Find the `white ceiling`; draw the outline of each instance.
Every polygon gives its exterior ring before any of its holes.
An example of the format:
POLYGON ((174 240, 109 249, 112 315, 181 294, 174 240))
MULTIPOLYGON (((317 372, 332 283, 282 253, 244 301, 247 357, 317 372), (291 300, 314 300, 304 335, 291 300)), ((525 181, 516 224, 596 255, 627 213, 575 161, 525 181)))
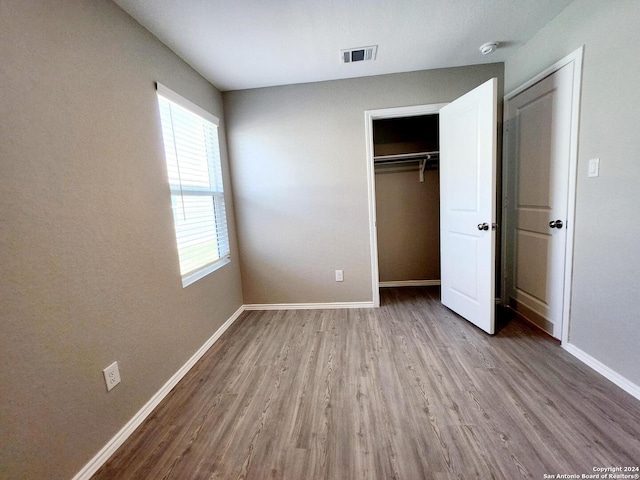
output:
POLYGON ((223 91, 336 79, 503 61, 573 0, 113 0, 121 7, 211 82, 223 91), (340 49, 379 44, 376 61, 345 64, 340 63, 340 49), (500 48, 492 55, 482 56, 478 49, 481 44, 494 40, 500 42, 500 48))

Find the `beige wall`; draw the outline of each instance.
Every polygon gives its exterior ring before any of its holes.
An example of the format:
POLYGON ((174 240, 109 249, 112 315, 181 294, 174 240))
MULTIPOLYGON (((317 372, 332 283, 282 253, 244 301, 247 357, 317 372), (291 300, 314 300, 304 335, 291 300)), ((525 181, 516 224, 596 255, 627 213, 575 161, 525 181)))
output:
POLYGON ((376 187, 376 202, 379 281, 436 280, 440 280, 439 215, 439 177, 438 170, 426 170, 423 183, 419 181, 419 163, 413 163, 408 165, 392 165, 376 167, 375 179, 376 187))
POLYGON ((502 94, 503 64, 484 65, 230 92, 224 93, 233 184, 235 195, 245 303, 336 302, 372 301, 371 270, 368 215, 364 112, 371 109, 449 102, 492 77, 498 77, 500 98, 502 94), (344 269, 344 283, 334 281, 334 269, 344 269))
POLYGON ((613 3, 594 0, 577 0, 569 6, 510 59, 505 66, 507 92, 513 89, 579 47, 585 44, 579 139, 573 281, 569 342, 637 385, 640 385, 640 325, 637 299, 640 282, 640 255, 637 248, 640 224, 637 220, 640 203, 640 133, 640 65, 638 54, 640 39, 640 3, 636 0, 617 0, 613 3), (600 177, 587 179, 587 165, 590 158, 600 158, 600 177))
MULTIPOLYGON (((76 474, 242 304, 233 218, 230 214, 233 263, 186 288, 181 287, 154 84, 157 80, 222 118, 223 111, 220 93, 109 0, 50 2, 29 0, 0 2, 0 259, 3 274, 0 280, 0 353, 0 479, 69 479, 76 474), (119 363, 123 382, 107 394, 101 370, 116 359, 119 363)), ((226 148, 221 142, 226 171, 226 148)))

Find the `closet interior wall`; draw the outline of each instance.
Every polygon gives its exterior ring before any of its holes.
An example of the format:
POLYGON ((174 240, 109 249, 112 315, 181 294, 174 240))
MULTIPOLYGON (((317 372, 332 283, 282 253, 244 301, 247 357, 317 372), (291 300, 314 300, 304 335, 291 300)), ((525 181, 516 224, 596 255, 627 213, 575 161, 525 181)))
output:
MULTIPOLYGON (((437 163, 431 163, 424 172, 424 182, 420 181, 420 162, 416 160, 404 163, 376 164, 375 176, 379 279, 381 283, 390 282, 425 281, 436 282, 440 280, 439 211, 439 177, 437 163)), ((422 152, 439 151, 438 114, 373 120, 374 157, 422 152)))

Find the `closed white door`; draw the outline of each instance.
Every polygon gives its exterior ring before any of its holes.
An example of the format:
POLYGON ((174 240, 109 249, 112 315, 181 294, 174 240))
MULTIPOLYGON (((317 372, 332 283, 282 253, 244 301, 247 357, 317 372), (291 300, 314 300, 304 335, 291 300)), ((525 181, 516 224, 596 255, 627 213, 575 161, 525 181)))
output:
POLYGON ((488 333, 493 334, 495 330, 495 247, 496 231, 492 228, 495 223, 496 185, 497 98, 497 79, 493 78, 440 110, 440 183, 441 247, 441 300, 443 304, 488 333))
POLYGON ((507 101, 505 112, 505 157, 507 164, 507 247, 506 283, 510 306, 555 337, 561 338, 567 230, 569 170, 574 63, 570 63, 507 101))

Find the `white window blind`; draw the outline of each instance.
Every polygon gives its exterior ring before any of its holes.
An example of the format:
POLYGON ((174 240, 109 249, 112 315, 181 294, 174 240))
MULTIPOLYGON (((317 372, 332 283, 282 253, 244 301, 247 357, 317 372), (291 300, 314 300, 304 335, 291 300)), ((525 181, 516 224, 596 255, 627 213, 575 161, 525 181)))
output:
POLYGON ((162 85, 158 84, 157 89, 169 183, 170 187, 179 261, 183 288, 229 262, 229 246, 218 134, 218 119, 162 85))

